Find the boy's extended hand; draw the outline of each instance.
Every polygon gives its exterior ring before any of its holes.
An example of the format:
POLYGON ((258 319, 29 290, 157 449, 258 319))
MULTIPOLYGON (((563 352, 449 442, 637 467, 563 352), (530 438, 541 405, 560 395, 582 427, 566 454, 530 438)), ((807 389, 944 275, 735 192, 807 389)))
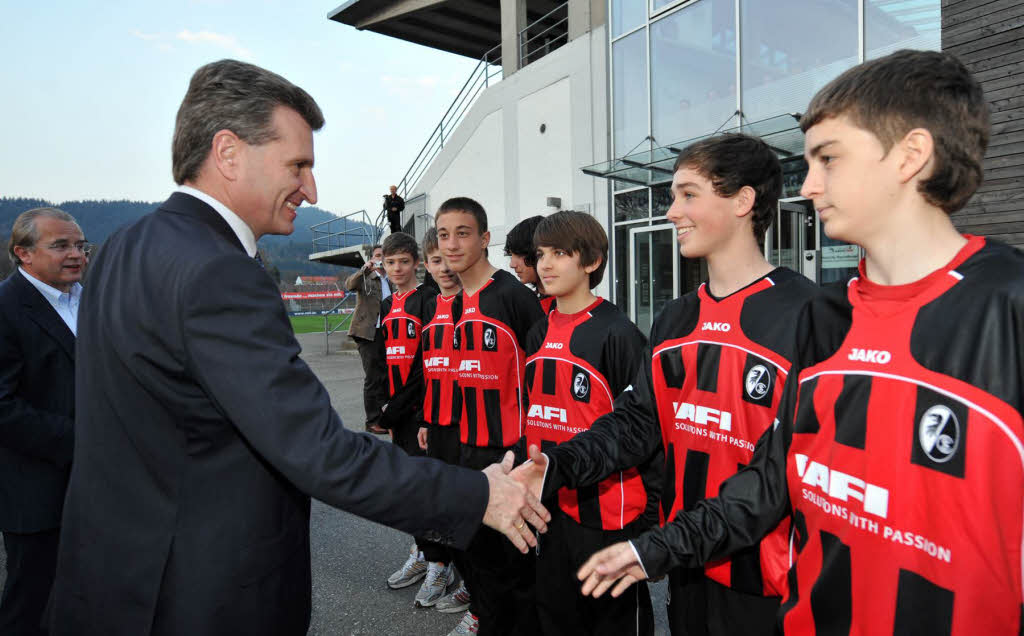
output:
POLYGON ((627 542, 619 542, 592 555, 578 571, 577 576, 583 583, 581 591, 583 595, 591 595, 596 598, 604 594, 612 585, 618 581, 611 593, 611 597, 618 597, 631 585, 647 578, 631 545, 627 542))
POLYGON ((512 469, 514 458, 512 451, 508 451, 500 464, 492 464, 482 471, 488 479, 489 497, 483 520, 484 524, 502 533, 524 554, 528 552, 528 548, 536 546, 536 539, 527 524, 534 527, 541 533, 546 532, 550 515, 543 505, 521 484, 513 479, 509 474, 512 469))
POLYGON ((425 427, 420 427, 418 431, 417 438, 418 444, 421 449, 425 451, 428 449, 428 444, 427 435, 428 429, 425 427))
POLYGON ((542 494, 543 484, 548 462, 546 457, 536 445, 529 445, 529 460, 513 470, 511 476, 526 487, 527 491, 534 497, 539 500, 542 494))

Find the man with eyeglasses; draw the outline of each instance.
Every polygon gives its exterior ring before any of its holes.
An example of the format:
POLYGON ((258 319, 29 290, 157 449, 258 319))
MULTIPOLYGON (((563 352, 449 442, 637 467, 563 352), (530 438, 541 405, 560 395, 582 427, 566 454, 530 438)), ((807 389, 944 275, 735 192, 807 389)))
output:
POLYGON ((0 635, 45 635, 40 625, 54 576, 62 510, 72 456, 75 391, 74 355, 81 281, 91 247, 72 215, 55 208, 36 208, 23 213, 13 223, 8 254, 17 268, 0 286, 0 524, 7 556, 7 576, 0 604, 0 635))

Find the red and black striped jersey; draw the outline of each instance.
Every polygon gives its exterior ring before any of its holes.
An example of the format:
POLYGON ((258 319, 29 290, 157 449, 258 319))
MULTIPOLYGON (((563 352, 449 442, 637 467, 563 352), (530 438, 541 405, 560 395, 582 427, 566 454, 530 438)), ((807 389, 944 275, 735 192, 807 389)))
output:
MULTIPOLYGON (((779 269, 727 297, 715 300, 708 292, 706 283, 678 302, 678 311, 672 311, 676 324, 692 326, 690 332, 673 334, 654 346, 651 371, 656 407, 666 451, 666 483, 662 497, 663 521, 673 518, 679 511, 692 509, 700 499, 717 496, 720 484, 750 462, 755 443, 773 422, 796 348, 793 336, 764 328, 764 323, 789 322, 818 291, 810 281, 790 270, 779 269), (786 285, 798 291, 777 295, 771 293, 777 285, 786 285), (747 310, 746 303, 756 297, 755 311, 747 310)), ((747 593, 780 596, 785 592, 785 575, 788 568, 789 522, 782 521, 760 543, 727 559, 706 564, 706 575, 722 584, 747 593)))
POLYGON ((776 423, 759 441, 750 465, 724 484, 718 498, 706 500, 656 532, 648 532, 633 541, 648 574, 654 576, 677 565, 695 565, 750 544, 788 513, 793 517, 792 563, 780 623, 787 633, 1005 634, 1021 632, 1024 523, 1024 375, 1020 356, 1024 340, 1024 255, 1010 247, 970 236, 967 244, 948 265, 913 284, 888 287, 873 284, 862 275, 811 303, 799 326, 814 335, 798 359, 811 361, 790 373, 776 423))
MULTIPOLYGON (((612 409, 614 398, 626 388, 638 369, 646 341, 643 335, 616 306, 599 298, 591 306, 576 314, 566 315, 556 310, 535 325, 528 336, 526 370, 527 412, 525 445, 538 445, 544 452, 588 429, 593 421, 612 409)), ((606 530, 621 530, 632 524, 648 511, 646 523, 638 524, 645 528, 656 520, 661 463, 656 458, 639 467, 633 467, 614 473, 600 483, 576 489, 561 488, 557 494, 559 507, 572 519, 585 526, 606 530)))
POLYGON ((389 428, 404 424, 412 424, 419 426, 423 419, 422 415, 424 384, 422 364, 422 354, 420 348, 422 327, 426 319, 433 315, 436 290, 421 285, 407 292, 394 293, 384 300, 381 307, 381 325, 385 338, 386 363, 390 398, 382 418, 382 425, 389 428))
POLYGON ((458 362, 454 350, 454 302, 458 295, 436 297, 436 306, 433 316, 422 332, 423 371, 425 383, 424 418, 426 422, 440 426, 450 426, 458 423, 461 413, 461 395, 456 384, 456 375, 458 362))
POLYGON ((460 438, 462 443, 471 446, 494 448, 511 448, 522 437, 525 418, 523 407, 523 387, 525 360, 523 345, 529 329, 543 317, 536 294, 504 270, 497 270, 476 294, 467 294, 464 289, 459 295, 459 316, 456 323, 454 346, 459 363, 456 379, 462 395, 462 415, 460 419, 460 438))
MULTIPOLYGON (((661 518, 669 519, 718 493, 721 483, 750 461, 755 444, 772 421, 799 341, 793 325, 810 300, 820 292, 818 287, 792 270, 780 268, 727 297, 715 300, 704 286, 668 304, 657 317, 651 330, 651 346, 631 388, 617 399, 614 411, 594 424, 587 435, 547 453, 552 462, 548 481, 557 484, 591 483, 596 476, 616 467, 634 465, 647 458, 655 448, 665 448, 665 483, 661 493, 661 518)), ((707 576, 745 593, 773 596, 783 594, 788 563, 787 525, 777 519, 768 537, 731 556, 707 563, 707 576)))
POLYGON ((539 296, 539 300, 543 313, 546 315, 550 314, 556 307, 556 297, 552 296, 539 296))

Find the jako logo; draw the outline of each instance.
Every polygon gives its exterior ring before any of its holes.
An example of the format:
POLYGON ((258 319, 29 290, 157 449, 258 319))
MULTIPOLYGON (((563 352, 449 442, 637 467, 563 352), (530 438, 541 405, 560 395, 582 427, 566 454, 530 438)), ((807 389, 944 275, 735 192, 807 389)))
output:
POLYGON ((806 455, 798 453, 794 455, 798 474, 804 484, 815 486, 830 497, 846 502, 853 498, 862 502, 864 511, 882 518, 887 518, 889 493, 887 489, 867 483, 858 478, 828 467, 815 461, 810 461, 806 455))
POLYGON ((392 346, 387 348, 386 353, 388 355, 405 355, 405 346, 392 346))
POLYGON ((476 308, 472 307, 465 309, 464 314, 467 315, 471 314, 476 313, 476 308))
POLYGON ((547 342, 544 347, 546 349, 555 349, 559 350, 563 349, 563 343, 557 342, 547 342))
POLYGON ((886 364, 891 361, 891 356, 890 352, 883 350, 878 350, 853 348, 847 358, 852 361, 857 361, 881 364, 886 364))
POLYGON ((432 368, 438 366, 442 366, 447 367, 449 364, 449 357, 442 357, 441 356, 429 358, 424 360, 424 366, 428 368, 432 368))
POLYGON ((435 320, 439 320, 450 319, 450 315, 448 314, 443 314, 435 316, 435 320))
POLYGON ((534 417, 545 420, 557 420, 564 423, 567 423, 566 411, 560 408, 549 406, 543 406, 539 404, 532 404, 527 415, 530 417, 534 417))
POLYGON ((480 360, 462 360, 460 364, 459 371, 478 371, 481 369, 480 360))
POLYGON ((731 430, 731 413, 689 403, 684 403, 673 402, 673 406, 676 419, 693 422, 693 423, 705 426, 716 423, 718 424, 720 429, 726 431, 731 430))
POLYGON ((726 322, 704 322, 702 325, 702 331, 708 331, 729 332, 731 329, 731 325, 726 322))

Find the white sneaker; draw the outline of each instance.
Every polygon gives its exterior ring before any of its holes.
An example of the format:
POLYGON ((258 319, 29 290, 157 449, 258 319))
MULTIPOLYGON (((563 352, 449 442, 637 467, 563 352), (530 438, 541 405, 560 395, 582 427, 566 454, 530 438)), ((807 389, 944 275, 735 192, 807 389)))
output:
POLYGON ((426 608, 434 606, 445 594, 448 587, 454 581, 454 572, 451 564, 446 565, 436 562, 429 563, 427 573, 413 603, 415 607, 426 608))
POLYGON ((436 603, 435 608, 438 612, 445 613, 456 613, 468 610, 470 604, 471 596, 465 585, 464 579, 455 592, 441 599, 436 603))
POLYGON ((428 567, 427 562, 422 558, 422 553, 418 551, 414 545, 413 550, 401 568, 392 574, 387 581, 387 585, 392 589, 399 589, 410 586, 424 578, 427 572, 428 567))
POLYGON ((471 612, 466 611, 461 621, 447 636, 460 636, 477 634, 479 629, 479 620, 471 612))

